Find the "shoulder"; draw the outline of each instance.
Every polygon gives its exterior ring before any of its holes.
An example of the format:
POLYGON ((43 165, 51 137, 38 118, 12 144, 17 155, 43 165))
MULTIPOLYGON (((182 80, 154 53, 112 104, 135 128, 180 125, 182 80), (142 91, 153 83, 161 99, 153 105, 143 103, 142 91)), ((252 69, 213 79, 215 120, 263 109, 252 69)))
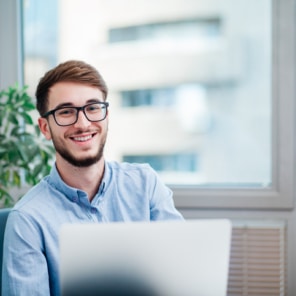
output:
POLYGON ((49 194, 48 193, 48 189, 49 185, 46 179, 42 179, 39 183, 28 190, 15 205, 12 209, 21 212, 30 212, 35 210, 38 211, 42 210, 48 199, 49 194))

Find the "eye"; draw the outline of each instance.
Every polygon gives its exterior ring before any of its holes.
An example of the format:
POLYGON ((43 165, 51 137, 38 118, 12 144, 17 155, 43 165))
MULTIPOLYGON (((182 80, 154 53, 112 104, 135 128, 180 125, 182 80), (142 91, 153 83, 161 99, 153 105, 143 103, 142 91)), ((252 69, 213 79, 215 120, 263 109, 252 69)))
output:
POLYGON ((63 109, 59 109, 56 111, 56 115, 59 116, 64 116, 62 117, 70 116, 74 115, 76 112, 77 111, 73 108, 61 108, 63 109))
POLYGON ((86 110, 88 112, 99 112, 102 108, 103 107, 99 104, 91 104, 93 105, 89 105, 86 110))

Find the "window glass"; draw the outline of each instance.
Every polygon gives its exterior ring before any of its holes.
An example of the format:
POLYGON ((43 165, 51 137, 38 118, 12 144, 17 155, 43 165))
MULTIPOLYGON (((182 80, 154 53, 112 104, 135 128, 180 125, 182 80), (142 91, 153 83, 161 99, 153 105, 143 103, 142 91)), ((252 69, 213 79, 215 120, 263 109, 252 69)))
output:
POLYGON ((167 40, 171 39, 174 43, 178 39, 186 39, 193 40, 192 36, 195 36, 195 38, 203 38, 207 39, 213 36, 219 36, 221 27, 219 18, 215 19, 208 19, 201 17, 196 16, 196 19, 183 19, 179 21, 173 20, 165 22, 145 24, 134 25, 125 27, 111 28, 108 30, 109 38, 109 43, 116 42, 132 41, 147 40, 167 40))
POLYGON ((24 47, 25 51, 24 56, 24 62, 25 82, 30 88, 31 92, 34 92, 34 89, 42 74, 57 63, 58 59, 58 0, 53 0, 44 2, 36 0, 23 0, 23 7, 24 11, 23 15, 24 47))
POLYGON ((169 184, 225 186, 236 187, 244 186, 271 187, 271 122, 272 118, 271 101, 271 1, 241 0, 149 0, 102 0, 48 1, 26 0, 24 5, 25 81, 33 91, 44 72, 58 63, 70 59, 82 59, 94 65, 102 73, 109 87, 110 117, 109 137, 105 152, 108 160, 147 162, 158 171, 162 179, 169 184))

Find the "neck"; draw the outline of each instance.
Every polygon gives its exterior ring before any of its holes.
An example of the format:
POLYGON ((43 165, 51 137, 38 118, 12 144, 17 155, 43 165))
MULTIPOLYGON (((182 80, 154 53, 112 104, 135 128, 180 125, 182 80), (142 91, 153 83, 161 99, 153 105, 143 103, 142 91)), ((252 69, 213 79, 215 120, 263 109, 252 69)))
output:
POLYGON ((98 162, 90 166, 86 167, 79 167, 71 165, 70 163, 63 159, 56 159, 56 166, 61 177, 66 184, 72 187, 77 188, 87 193, 90 201, 91 201, 97 192, 102 180, 104 172, 104 165, 105 167, 103 156, 98 162))

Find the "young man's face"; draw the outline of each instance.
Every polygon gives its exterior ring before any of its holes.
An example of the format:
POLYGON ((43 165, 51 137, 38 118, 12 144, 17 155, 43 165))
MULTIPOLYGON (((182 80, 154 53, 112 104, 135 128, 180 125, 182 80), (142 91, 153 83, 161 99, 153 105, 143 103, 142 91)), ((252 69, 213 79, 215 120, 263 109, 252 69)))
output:
MULTIPOLYGON (((97 122, 90 122, 85 116, 81 109, 78 114, 78 119, 76 123, 68 126, 59 126, 55 121, 53 115, 50 115, 46 118, 39 118, 39 126, 42 132, 48 140, 52 140, 56 150, 57 158, 57 163, 61 157, 62 158, 75 166, 80 166, 84 167, 92 165, 101 159, 103 155, 103 151, 106 140, 108 128, 108 114, 104 120, 97 122)), ((100 102, 104 102, 103 93, 97 88, 81 84, 70 82, 59 82, 50 88, 48 100, 48 111, 61 107, 80 107, 90 103, 100 102)))

